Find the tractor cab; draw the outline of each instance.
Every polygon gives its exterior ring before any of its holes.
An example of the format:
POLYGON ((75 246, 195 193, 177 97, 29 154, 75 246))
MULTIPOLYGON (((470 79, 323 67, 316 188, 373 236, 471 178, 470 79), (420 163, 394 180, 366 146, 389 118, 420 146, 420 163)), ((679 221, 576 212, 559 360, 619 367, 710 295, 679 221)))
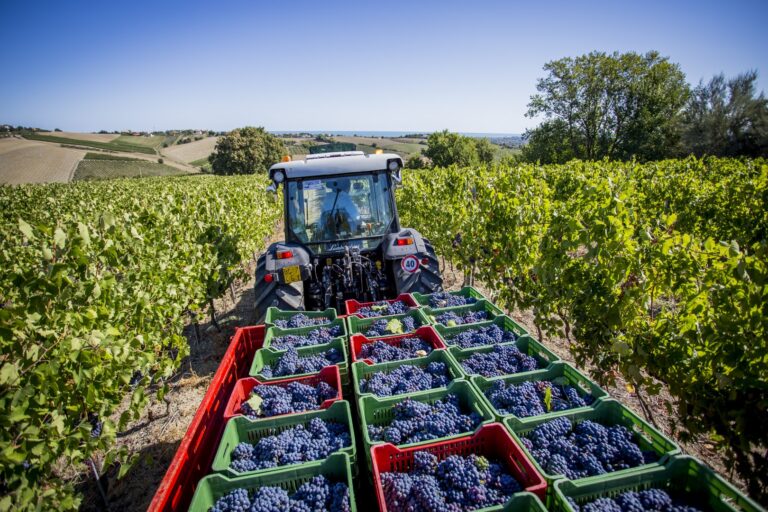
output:
POLYGON ((272 191, 282 188, 285 217, 285 241, 273 244, 259 260, 256 276, 257 316, 264 314, 270 305, 286 309, 308 310, 335 307, 341 310, 346 299, 354 298, 360 301, 377 301, 412 291, 427 293, 440 290, 442 283, 432 247, 415 230, 400 228, 393 189, 401 180, 402 158, 394 154, 365 154, 359 151, 309 154, 304 160, 292 161, 288 159, 272 166, 269 171, 272 191))

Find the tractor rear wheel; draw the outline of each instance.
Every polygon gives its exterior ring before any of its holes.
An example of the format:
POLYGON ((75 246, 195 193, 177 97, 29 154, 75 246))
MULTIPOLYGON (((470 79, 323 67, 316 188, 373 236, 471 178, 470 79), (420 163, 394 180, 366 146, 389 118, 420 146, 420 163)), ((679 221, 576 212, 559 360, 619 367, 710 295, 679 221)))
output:
POLYGON ((269 307, 276 307, 282 310, 304 310, 303 282, 287 284, 282 284, 274 281, 268 283, 263 279, 267 273, 266 268, 266 255, 264 254, 259 257, 255 274, 255 283, 254 287, 255 295, 255 316, 257 324, 262 322, 269 307))
POLYGON ((442 278, 439 268, 439 263, 432 245, 427 239, 423 239, 426 250, 426 255, 421 256, 422 259, 426 258, 428 264, 421 263, 418 271, 412 274, 408 274, 401 269, 398 263, 394 269, 398 287, 398 293, 410 293, 417 292, 423 294, 431 294, 442 290, 442 278))

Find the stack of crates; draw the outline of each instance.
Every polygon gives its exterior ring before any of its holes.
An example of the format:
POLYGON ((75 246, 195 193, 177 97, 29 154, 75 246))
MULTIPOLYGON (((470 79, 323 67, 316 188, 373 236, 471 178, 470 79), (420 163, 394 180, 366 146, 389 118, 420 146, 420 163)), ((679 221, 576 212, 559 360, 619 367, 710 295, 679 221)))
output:
POLYGON ((357 476, 357 447, 352 409, 354 405, 344 398, 351 396, 351 391, 348 361, 348 338, 345 318, 332 309, 316 312, 302 312, 305 316, 323 322, 316 325, 294 328, 276 326, 282 320, 289 320, 298 313, 269 308, 265 321, 266 332, 262 346, 253 354, 248 377, 240 379, 235 383, 224 412, 225 425, 211 466, 212 473, 201 480, 192 499, 190 510, 207 511, 220 498, 238 487, 252 492, 263 486, 275 486, 283 488, 290 494, 314 477, 322 475, 333 483, 341 482, 348 485, 352 511, 356 511, 355 488, 357 476), (307 427, 315 417, 327 422, 344 425, 350 434, 351 444, 334 452, 324 459, 281 465, 256 471, 238 472, 231 467, 233 450, 241 443, 257 444, 259 440, 299 426, 307 427), (325 400, 314 410, 253 419, 245 415, 243 407, 258 386, 273 386, 286 387, 296 382, 315 387, 322 381, 337 391, 336 395, 325 400), (276 375, 271 371, 287 350, 286 342, 293 336, 304 336, 316 328, 336 328, 337 335, 320 344, 295 348, 299 358, 320 355, 332 350, 341 355, 341 359, 337 364, 324 367, 314 372, 304 372, 287 375, 276 375))
POLYGON ((502 505, 481 509, 485 512, 501 510, 574 512, 576 508, 600 497, 614 497, 622 491, 662 488, 704 510, 757 512, 762 509, 694 458, 681 455, 678 446, 627 408, 609 397, 606 391, 574 367, 560 359, 472 286, 450 293, 465 298, 467 305, 450 306, 437 295, 403 294, 387 303, 401 302, 409 309, 400 315, 364 317, 360 310, 377 304, 348 300, 344 316, 331 309, 317 312, 280 311, 271 307, 267 314, 264 344, 253 356, 249 377, 237 381, 224 413, 226 422, 211 469, 213 474, 202 479, 195 493, 191 510, 207 510, 219 498, 238 486, 252 491, 263 485, 277 485, 291 492, 312 477, 321 474, 349 486, 352 510, 372 508, 374 498, 382 511, 388 511, 380 476, 386 472, 409 472, 417 451, 431 452, 440 460, 452 455, 482 455, 501 464, 525 488, 502 505), (607 426, 621 425, 627 428, 642 451, 654 455, 643 465, 599 475, 571 480, 564 475, 550 472, 533 456, 527 436, 539 425, 563 417, 575 425, 587 419, 607 426), (239 474, 230 468, 232 450, 241 442, 250 442, 300 424, 305 425, 315 417, 346 425, 352 437, 352 445, 330 455, 327 459, 239 474), (416 443, 392 444, 373 438, 368 427, 387 427, 395 416, 394 406, 406 399, 432 404, 454 394, 464 414, 474 413, 481 419, 475 430, 416 443), (242 415, 241 408, 258 385, 285 386, 294 381, 316 386, 321 380, 338 390, 338 394, 322 403, 317 410, 252 420, 242 415), (289 320, 298 313, 328 321, 321 327, 338 327, 339 335, 322 344, 296 348, 299 357, 316 355, 334 349, 344 357, 338 363, 307 374, 273 376, 264 370, 275 365, 286 352, 286 344, 279 339, 292 335, 305 335, 315 327, 288 328, 275 326, 276 321, 289 320), (574 388, 588 405, 562 410, 550 409, 536 416, 519 417, 495 406, 490 392, 497 387, 544 381, 574 388), (381 397, 366 391, 361 382, 378 373, 387 373, 405 365, 425 368, 434 361, 446 365, 448 378, 445 387, 381 397), (511 374, 478 375, 466 361, 506 348, 513 347, 536 361, 536 368, 511 374), (365 345, 379 341, 396 347, 408 337, 420 337, 432 350, 407 360, 375 361, 365 355, 365 345), (406 316, 413 320, 414 330, 382 336, 365 336, 374 322, 398 320, 401 327, 406 316), (495 326, 505 333, 502 341, 472 338, 475 329, 495 326), (440 323, 475 312, 484 312, 484 320, 458 325, 440 323))

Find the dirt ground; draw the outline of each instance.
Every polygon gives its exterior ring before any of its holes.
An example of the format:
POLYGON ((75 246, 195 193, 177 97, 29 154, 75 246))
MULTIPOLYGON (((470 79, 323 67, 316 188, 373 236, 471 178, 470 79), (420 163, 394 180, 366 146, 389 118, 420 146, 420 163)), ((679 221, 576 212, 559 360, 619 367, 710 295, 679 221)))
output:
POLYGON ((70 181, 79 162, 85 156, 85 151, 61 147, 57 144, 52 144, 26 140, 14 137, 0 138, 0 184, 46 183, 51 182, 66 182, 70 181))
MULTIPOLYGON (((140 456, 139 460, 123 479, 117 481, 113 470, 100 478, 111 511, 146 510, 176 451, 203 397, 236 328, 253 324, 253 281, 236 284, 233 297, 228 293, 215 304, 221 328, 220 333, 208 321, 200 323, 201 339, 197 340, 193 326, 189 325, 184 333, 189 341, 191 354, 170 386, 168 412, 164 403, 154 403, 137 424, 130 426, 128 434, 119 438, 117 443, 128 447, 140 456)), ((733 481, 733 475, 728 475, 718 454, 706 440, 702 439, 692 443, 680 443, 683 451, 697 457, 733 481)), ((84 471, 78 475, 80 491, 84 493, 83 511, 107 510, 94 480, 84 471)), ((664 400, 670 398, 667 393, 646 399, 656 423, 661 431, 670 437, 674 420, 665 409, 664 400)), ((636 395, 627 391, 623 382, 618 382, 617 386, 606 388, 610 395, 643 416, 643 411, 636 395)), ((543 343, 565 361, 573 362, 565 339, 546 337, 543 343)), ((447 290, 459 290, 463 284, 463 274, 449 267, 444 270, 444 285, 447 290)), ((536 332, 530 312, 508 311, 510 315, 532 333, 536 332)), ((481 283, 473 283, 488 298, 494 298, 481 283)), ((279 239, 283 230, 279 228, 271 240, 279 239)), ((253 275, 253 262, 248 273, 253 275)), ((743 488, 742 482, 736 480, 736 484, 743 488)))
POLYGON ((175 145, 168 148, 164 148, 160 150, 162 154, 178 161, 189 163, 206 157, 212 153, 218 140, 218 137, 208 137, 201 140, 183 144, 175 145))

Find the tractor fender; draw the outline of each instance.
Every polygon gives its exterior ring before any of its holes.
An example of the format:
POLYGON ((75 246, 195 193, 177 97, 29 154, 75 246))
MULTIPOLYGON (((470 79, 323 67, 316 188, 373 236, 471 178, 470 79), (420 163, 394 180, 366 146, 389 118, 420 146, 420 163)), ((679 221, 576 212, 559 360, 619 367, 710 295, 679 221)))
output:
POLYGON ((279 283, 283 281, 283 276, 280 270, 286 267, 299 266, 301 274, 301 279, 305 280, 309 278, 311 274, 310 254, 308 250, 300 244, 282 241, 271 244, 268 248, 265 254, 266 259, 265 264, 266 272, 271 273, 275 273, 279 283), (289 251, 292 253, 292 257, 277 259, 277 253, 289 251))
POLYGON ((419 232, 411 228, 405 228, 396 233, 390 233, 384 238, 382 246, 383 250, 383 256, 385 260, 398 260, 410 255, 414 255, 418 256, 427 254, 427 249, 423 238, 419 232), (413 238, 413 244, 405 245, 397 245, 397 239, 413 238))

